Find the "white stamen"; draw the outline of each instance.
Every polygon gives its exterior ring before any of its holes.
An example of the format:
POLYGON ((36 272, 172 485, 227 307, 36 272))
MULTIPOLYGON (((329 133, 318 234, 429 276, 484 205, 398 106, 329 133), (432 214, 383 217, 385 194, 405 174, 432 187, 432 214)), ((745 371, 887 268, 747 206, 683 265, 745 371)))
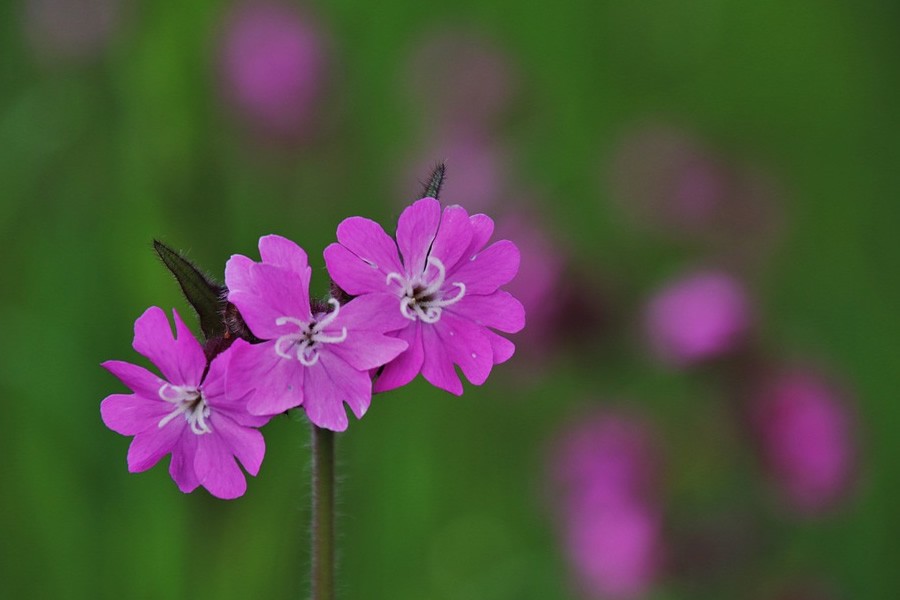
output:
POLYGON ((445 265, 437 257, 429 256, 425 270, 420 274, 409 278, 405 277, 401 273, 393 272, 388 274, 385 281, 386 285, 390 285, 394 282, 398 283, 402 294, 400 298, 400 312, 406 318, 413 321, 420 320, 425 323, 432 324, 440 320, 442 309, 458 302, 465 296, 466 290, 465 283, 454 281, 451 285, 459 289, 453 297, 445 298, 441 297, 441 290, 444 286, 446 275, 445 265), (428 274, 429 267, 434 267, 437 271, 437 275, 429 279, 428 274))
POLYGON ((165 382, 158 390, 158 395, 164 401, 175 405, 174 409, 158 422, 158 427, 163 428, 175 418, 183 414, 193 433, 200 435, 213 432, 206 421, 211 411, 200 389, 195 387, 185 386, 176 386, 165 382))
POLYGON ((299 331, 283 335, 276 340, 275 351, 278 356, 289 360, 295 358, 304 366, 310 367, 316 364, 319 358, 318 344, 333 344, 340 343, 346 340, 348 333, 346 327, 342 327, 340 334, 328 334, 322 331, 336 320, 340 311, 340 304, 335 298, 330 298, 327 303, 334 309, 330 312, 309 322, 287 316, 278 317, 275 322, 277 327, 289 324, 296 326, 299 331))

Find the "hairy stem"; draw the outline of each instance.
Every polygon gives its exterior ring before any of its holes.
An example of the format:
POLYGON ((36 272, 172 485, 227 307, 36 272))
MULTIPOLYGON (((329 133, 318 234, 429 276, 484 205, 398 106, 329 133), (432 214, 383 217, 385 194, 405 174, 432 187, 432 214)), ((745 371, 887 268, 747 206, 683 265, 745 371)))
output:
POLYGON ((312 600, 333 600, 334 596, 335 547, 334 540, 335 469, 334 464, 335 435, 332 431, 312 425, 312 458, 313 462, 312 475, 313 494, 312 511, 312 600))

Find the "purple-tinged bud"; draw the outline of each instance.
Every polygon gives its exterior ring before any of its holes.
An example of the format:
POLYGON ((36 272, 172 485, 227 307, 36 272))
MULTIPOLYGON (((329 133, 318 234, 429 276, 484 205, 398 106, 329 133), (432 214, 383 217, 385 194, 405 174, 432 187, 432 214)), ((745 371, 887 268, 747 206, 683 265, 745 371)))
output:
POLYGON ((766 383, 752 401, 751 411, 764 464, 789 507, 800 514, 814 516, 833 507, 844 498, 854 482, 856 468, 856 445, 854 437, 854 418, 844 395, 813 370, 798 368, 783 373, 766 383))
POLYGON ((745 288, 740 281, 725 272, 715 271, 699 271, 677 279, 667 284, 652 297, 646 308, 644 316, 644 328, 652 349, 659 359, 670 366, 682 368, 726 354, 743 342, 752 322, 751 311, 745 288))
POLYGON ((24 25, 29 42, 35 54, 41 59, 52 61, 61 60, 79 62, 88 62, 102 53, 121 24, 123 9, 121 0, 27 0, 24 9, 24 25))
POLYGON ((286 4, 249 2, 237 5, 226 17, 221 39, 220 66, 223 91, 228 103, 249 126, 261 134, 282 138, 296 138, 309 132, 324 85, 327 59, 326 40, 316 21, 286 4))
POLYGON ((486 211, 497 203, 506 190, 509 177, 508 157, 505 150, 485 136, 451 133, 430 144, 426 150, 417 152, 416 159, 407 165, 398 183, 398 195, 404 202, 420 191, 420 186, 414 186, 410 190, 410 182, 422 182, 422 174, 430 171, 438 161, 446 164, 446 174, 442 184, 440 199, 444 204, 461 204, 473 213, 486 211))

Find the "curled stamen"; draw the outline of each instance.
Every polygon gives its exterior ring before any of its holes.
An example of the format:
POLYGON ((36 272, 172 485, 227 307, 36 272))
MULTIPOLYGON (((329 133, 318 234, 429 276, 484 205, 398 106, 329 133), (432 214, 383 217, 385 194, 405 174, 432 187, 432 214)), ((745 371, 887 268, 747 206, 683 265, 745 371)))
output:
POLYGON ((434 300, 428 303, 429 306, 442 308, 456 303, 464 297, 466 290, 465 284, 461 282, 455 282, 451 285, 458 287, 459 291, 453 298, 438 300, 434 300))
POLYGON ((332 306, 333 310, 322 318, 318 320, 312 329, 312 332, 317 333, 334 321, 338 317, 340 310, 340 303, 334 298, 328 298, 328 304, 332 306))
POLYGON ((329 343, 340 343, 346 340, 347 336, 347 327, 342 327, 341 333, 337 335, 328 335, 324 333, 317 333, 313 336, 312 340, 316 342, 329 343))
POLYGON ((295 344, 303 339, 302 335, 298 334, 290 334, 279 337, 276 341, 275 346, 275 352, 281 357, 287 359, 292 359, 291 355, 284 348, 284 344, 295 344))
POLYGON ((446 275, 446 271, 442 261, 430 255, 427 262, 428 266, 434 266, 438 271, 438 276, 431 281, 427 287, 423 289, 420 293, 421 296, 425 297, 433 295, 439 291, 443 285, 446 275))

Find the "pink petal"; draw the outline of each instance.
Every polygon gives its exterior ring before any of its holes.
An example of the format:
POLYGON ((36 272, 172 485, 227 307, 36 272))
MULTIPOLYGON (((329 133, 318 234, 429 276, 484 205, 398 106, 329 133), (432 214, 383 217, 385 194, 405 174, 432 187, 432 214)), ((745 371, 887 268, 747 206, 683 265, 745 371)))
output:
POLYGON ((194 466, 197 448, 197 444, 198 436, 194 434, 185 428, 182 434, 181 443, 176 446, 173 450, 169 468, 170 475, 182 492, 189 493, 195 490, 199 485, 199 480, 195 472, 194 466))
POLYGON ((275 351, 275 341, 255 345, 243 344, 235 347, 226 375, 226 397, 229 402, 237 402, 252 392, 247 405, 247 410, 254 415, 271 415, 278 414, 303 403, 303 381, 305 368, 297 360, 281 358, 275 351))
POLYGON ((129 395, 113 394, 105 398, 101 404, 101 416, 105 425, 117 433, 129 436, 157 427, 158 423, 173 410, 173 406, 161 400, 154 401, 134 394, 129 395))
POLYGON ((351 217, 341 222, 337 229, 337 240, 348 250, 371 267, 381 272, 383 277, 392 272, 402 272, 401 265, 396 243, 384 230, 379 224, 371 220, 360 217, 351 217))
POLYGON ((254 292, 253 281, 251 273, 251 269, 255 262, 246 256, 235 254, 226 262, 225 273, 226 288, 230 291, 237 291, 254 292))
POLYGON ((245 394, 229 397, 226 393, 226 385, 228 369, 235 349, 242 346, 251 346, 246 340, 237 339, 229 349, 215 357, 211 363, 207 374, 201 386, 207 403, 217 412, 224 413, 240 425, 251 427, 260 427, 264 425, 270 420, 271 416, 258 416, 250 414, 247 407, 252 390, 246 390, 245 394))
POLYGON ((467 379, 476 386, 484 383, 489 375, 494 362, 492 348, 490 341, 485 334, 487 330, 482 326, 477 325, 470 320, 459 317, 448 312, 444 312, 439 321, 432 326, 446 351, 452 362, 460 366, 467 379))
POLYGON ((397 296, 389 293, 368 294, 355 298, 341 307, 338 321, 349 330, 362 330, 382 332, 396 331, 409 325, 410 320, 403 316, 400 310, 400 301, 397 296))
POLYGON ((238 458, 248 473, 254 476, 258 474, 265 452, 265 442, 261 432, 254 428, 241 426, 225 415, 220 412, 213 412, 210 417, 210 421, 213 435, 217 435, 226 441, 231 453, 238 458))
POLYGON ((167 383, 153 373, 137 365, 121 361, 110 360, 105 362, 101 365, 109 371, 126 385, 130 389, 137 394, 149 399, 159 399, 158 393, 160 388, 167 383))
POLYGON ((486 296, 478 295, 466 296, 459 302, 444 309, 451 312, 469 319, 478 324, 493 328, 508 333, 514 333, 519 331, 525 326, 525 313, 524 308, 520 302, 507 292, 499 291, 486 296))
POLYGON ((383 292, 388 289, 385 272, 376 265, 365 261, 341 244, 333 243, 324 250, 324 256, 328 272, 333 281, 343 290, 352 295, 357 295, 375 292, 383 292))
POLYGON ((476 214, 469 217, 473 233, 471 241, 465 255, 470 257, 481 251, 490 239, 494 231, 494 221, 486 215, 482 214, 476 214))
POLYGON ((457 205, 445 207, 440 225, 429 255, 440 259, 445 267, 449 269, 455 265, 464 257, 473 237, 472 225, 466 210, 457 205))
POLYGON ((134 437, 128 451, 127 460, 130 473, 140 472, 148 469, 153 466, 165 455, 171 452, 179 442, 181 435, 187 424, 186 420, 182 418, 175 418, 161 428, 155 426, 138 433, 134 437))
POLYGON ((447 348, 434 327, 430 326, 422 326, 422 338, 425 354, 421 373, 428 382, 437 387, 459 396, 463 394, 463 387, 455 370, 447 348))
POLYGON ((348 330, 348 335, 345 342, 329 346, 328 350, 338 356, 357 370, 365 370, 374 369, 390 362, 407 349, 408 344, 403 340, 373 331, 353 330, 348 330))
POLYGON ((173 337, 171 328, 164 312, 159 307, 150 307, 137 320, 134 327, 135 333, 133 344, 135 350, 149 359, 158 367, 169 383, 177 385, 198 386, 206 366, 206 359, 201 346, 181 319, 177 311, 173 309, 177 333, 177 338, 173 337))
POLYGON ((268 235, 260 238, 259 243, 259 250, 262 261, 288 270, 303 278, 309 279, 307 272, 309 268, 307 254, 302 248, 292 241, 277 235, 268 235))
POLYGON ((410 323, 407 327, 392 334, 408 344, 408 349, 401 354, 386 366, 375 382, 374 387, 374 392, 385 392, 405 385, 412 381, 422 368, 424 353, 422 335, 421 331, 423 327, 420 323, 410 323))
POLYGON ((452 272, 448 272, 447 281, 454 282, 459 281, 466 284, 466 294, 490 294, 513 279, 518 271, 520 260, 520 254, 518 248, 511 242, 507 240, 502 240, 493 244, 468 261, 462 260, 452 272))
POLYGON ((289 317, 307 321, 311 320, 309 300, 309 280, 279 267, 266 264, 255 264, 251 270, 255 292, 234 291, 230 292, 228 298, 237 308, 254 335, 262 339, 274 339, 297 330, 296 324, 275 325, 280 317, 289 317))
POLYGON ((495 365, 504 363, 512 357, 515 351, 515 344, 509 340, 492 331, 487 328, 486 332, 492 347, 493 359, 495 365))
POLYGON ((355 369, 330 352, 323 350, 320 354, 318 363, 307 370, 304 386, 304 408, 311 422, 317 426, 335 431, 344 431, 348 424, 344 402, 348 404, 358 419, 364 415, 370 403, 372 388, 371 379, 367 373, 355 369))
POLYGON ((224 499, 234 499, 244 494, 246 490, 246 479, 236 462, 227 441, 214 433, 198 436, 197 449, 194 466, 200 484, 204 487, 214 496, 224 499))
POLYGON ((403 211, 399 219, 396 237, 403 258, 407 274, 414 274, 424 271, 426 257, 437 232, 441 216, 440 203, 433 198, 424 198, 417 201, 403 211))

